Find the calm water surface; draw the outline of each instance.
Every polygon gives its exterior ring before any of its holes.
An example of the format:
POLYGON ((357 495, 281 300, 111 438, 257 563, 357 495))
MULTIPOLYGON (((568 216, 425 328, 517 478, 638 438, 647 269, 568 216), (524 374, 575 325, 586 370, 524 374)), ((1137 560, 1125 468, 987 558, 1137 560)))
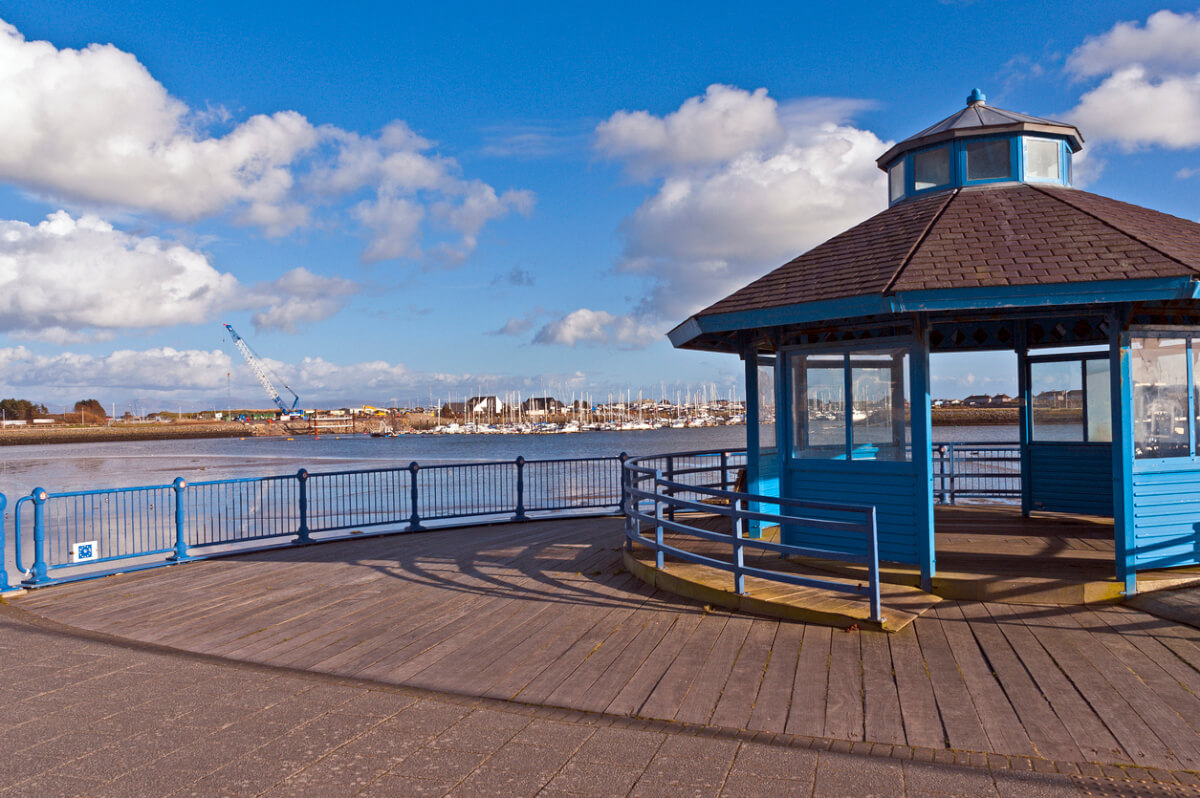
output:
MULTIPOLYGON (((636 455, 692 450, 737 448, 745 446, 745 426, 547 435, 456 435, 373 438, 365 435, 282 438, 221 439, 14 446, 0 448, 0 491, 12 500, 40 486, 52 492, 170 483, 177 476, 193 481, 293 473, 302 467, 312 471, 402 467, 415 460, 420 463, 531 459, 550 459, 616 455, 623 451, 636 455)), ((1018 429, 1014 426, 934 427, 935 441, 1016 442, 1018 429)))

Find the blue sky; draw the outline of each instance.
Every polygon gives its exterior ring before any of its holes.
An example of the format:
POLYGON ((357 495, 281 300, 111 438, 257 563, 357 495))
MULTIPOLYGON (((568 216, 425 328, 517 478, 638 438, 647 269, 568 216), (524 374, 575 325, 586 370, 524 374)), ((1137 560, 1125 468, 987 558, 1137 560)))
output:
MULTIPOLYGON (((672 351, 662 333, 689 314, 884 207, 883 177, 872 161, 890 144, 955 111, 977 85, 995 106, 1077 122, 1088 144, 1076 171, 1090 190, 1189 218, 1200 219, 1200 17, 1195 6, 1137 2, 1073 4, 974 2, 802 4, 667 4, 543 5, 351 3, 0 3, 0 255, 0 392, 61 406, 86 396, 148 410, 266 403, 219 324, 230 321, 308 404, 415 402, 483 392, 590 394, 596 401, 619 389, 669 395, 708 384, 740 393, 740 365, 734 357, 672 351)), ((946 396, 1015 388, 1010 361, 1001 356, 935 362, 935 394, 946 396)))

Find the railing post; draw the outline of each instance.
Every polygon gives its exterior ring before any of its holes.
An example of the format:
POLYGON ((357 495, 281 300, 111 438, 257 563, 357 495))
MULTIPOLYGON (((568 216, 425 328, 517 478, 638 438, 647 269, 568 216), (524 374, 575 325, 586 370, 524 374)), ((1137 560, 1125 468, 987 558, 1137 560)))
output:
POLYGON ((185 524, 186 519, 184 498, 184 494, 187 484, 183 478, 177 477, 173 482, 175 510, 175 539, 174 552, 170 560, 175 561, 184 561, 188 559, 185 524))
POLYGON ((879 565, 877 534, 876 507, 872 506, 869 512, 870 531, 868 542, 870 606, 871 620, 882 624, 883 620, 881 607, 879 565))
POLYGON ((0 492, 0 592, 6 592, 11 590, 5 568, 7 552, 5 533, 5 511, 7 504, 7 500, 4 494, 0 492))
POLYGON ((656 569, 660 570, 664 570, 664 555, 662 550, 664 530, 662 523, 663 518, 662 507, 662 501, 665 495, 660 492, 661 487, 659 483, 662 478, 662 474, 661 470, 655 470, 654 475, 655 512, 656 526, 655 532, 656 550, 656 569))
POLYGON ((956 504, 955 455, 954 444, 952 442, 948 444, 947 464, 948 470, 948 478, 950 505, 956 504))
MULTIPOLYGON (((667 480, 675 482, 674 463, 674 457, 668 454, 667 459, 667 480)), ((672 503, 668 508, 667 516, 671 521, 675 521, 675 509, 672 503)), ((674 495, 674 489, 664 489, 664 495, 674 495)), ((656 481, 661 478, 661 472, 656 472, 656 481)))
POLYGON ((311 535, 308 523, 308 501, 307 482, 310 474, 306 469, 300 468, 296 475, 298 483, 298 500, 299 524, 295 544, 306 544, 311 542, 311 535))
POLYGON ((48 580, 48 569, 45 554, 45 530, 44 505, 48 498, 48 493, 40 487, 34 489, 31 493, 31 499, 34 505, 34 523, 33 527, 34 549, 34 560, 31 570, 31 576, 22 583, 32 586, 48 580))
POLYGON ((620 507, 622 512, 628 514, 628 508, 627 504, 628 498, 628 489, 630 482, 625 468, 625 464, 628 458, 627 453, 623 451, 617 456, 620 475, 620 507))
POLYGON ((734 551, 733 563, 735 580, 735 592, 739 595, 745 595, 745 587, 743 543, 743 530, 741 512, 742 499, 736 497, 730 504, 731 510, 732 532, 734 551))
POLYGON ((940 484, 937 498, 939 504, 947 504, 945 467, 946 445, 940 445, 933 448, 937 455, 937 471, 938 481, 940 484))
POLYGON ((630 481, 629 474, 625 466, 628 455, 622 451, 618 457, 619 466, 620 500, 620 507, 625 519, 625 550, 632 552, 633 548, 632 534, 633 524, 631 509, 629 505, 629 492, 630 481))
POLYGON ((517 471, 516 478, 516 488, 517 494, 514 520, 520 521, 526 520, 524 501, 524 472, 525 460, 522 456, 518 456, 515 462, 517 471))
POLYGON ((724 490, 729 490, 728 469, 728 453, 723 449, 720 453, 721 489, 724 490))
POLYGON ((419 511, 418 510, 418 481, 417 477, 419 469, 418 463, 414 461, 409 464, 408 470, 410 474, 410 515, 408 531, 421 531, 419 511))

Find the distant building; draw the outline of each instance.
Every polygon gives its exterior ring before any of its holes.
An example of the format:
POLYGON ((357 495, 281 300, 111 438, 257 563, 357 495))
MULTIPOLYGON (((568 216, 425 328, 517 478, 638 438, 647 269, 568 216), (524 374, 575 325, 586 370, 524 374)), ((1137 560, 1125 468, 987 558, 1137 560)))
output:
POLYGON ((465 403, 466 413, 473 415, 483 415, 488 416, 498 414, 504 410, 504 402, 498 396, 478 396, 469 398, 465 403))
POLYGON ((524 414, 531 417, 535 417, 548 415, 560 412, 565 406, 558 400, 551 397, 531 397, 523 402, 521 407, 524 414))

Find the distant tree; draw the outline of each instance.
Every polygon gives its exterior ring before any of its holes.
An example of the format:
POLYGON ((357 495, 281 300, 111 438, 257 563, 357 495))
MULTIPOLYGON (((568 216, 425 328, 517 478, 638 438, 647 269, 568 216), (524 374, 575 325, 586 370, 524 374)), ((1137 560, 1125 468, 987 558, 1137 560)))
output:
POLYGON ((107 414, 101 402, 95 399, 78 400, 74 406, 74 412, 87 414, 97 416, 103 419, 107 418, 107 414))
POLYGON ((85 423, 105 422, 107 419, 107 414, 102 404, 96 398, 77 401, 74 406, 74 412, 80 415, 80 420, 85 423))
POLYGON ((47 415, 47 408, 42 404, 36 403, 23 399, 11 398, 0 400, 0 410, 5 418, 32 420, 36 415, 47 415))

